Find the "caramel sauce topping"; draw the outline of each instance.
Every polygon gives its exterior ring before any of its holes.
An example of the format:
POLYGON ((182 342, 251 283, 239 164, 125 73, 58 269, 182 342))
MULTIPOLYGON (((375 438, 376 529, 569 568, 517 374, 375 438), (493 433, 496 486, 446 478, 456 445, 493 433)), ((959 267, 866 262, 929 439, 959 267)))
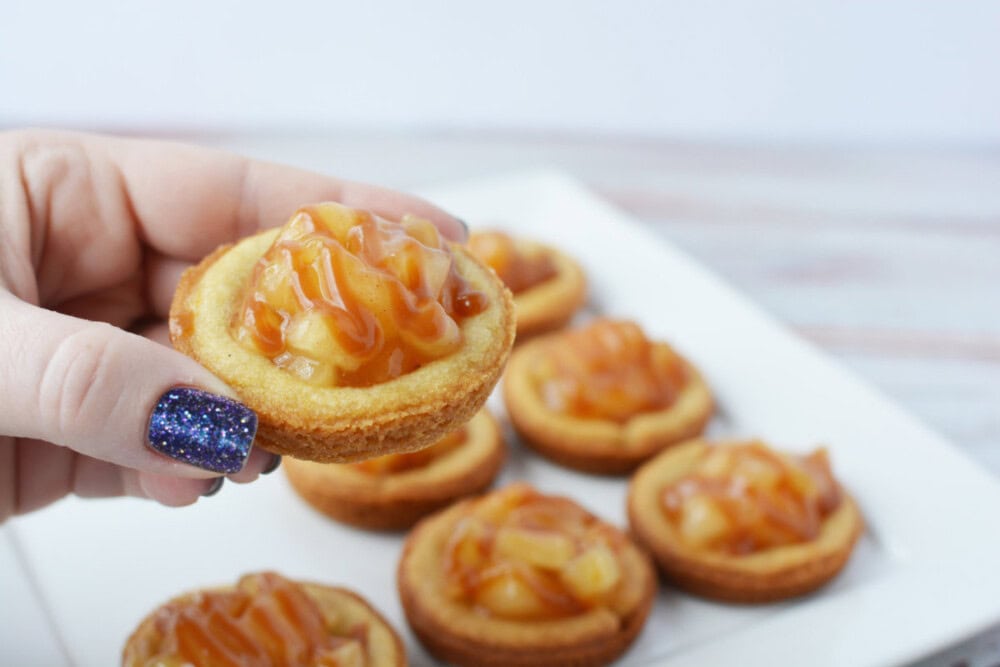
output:
POLYGON ((544 359, 535 370, 537 385, 543 400, 550 410, 583 418, 595 418, 623 422, 639 414, 667 408, 673 404, 687 383, 687 372, 680 357, 667 344, 650 342, 634 322, 598 319, 586 327, 560 334, 549 343, 544 359))
POLYGON ((347 628, 330 628, 317 605, 300 586, 274 573, 262 573, 244 576, 234 590, 222 592, 200 592, 190 600, 169 603, 157 612, 154 622, 160 639, 159 646, 151 650, 152 655, 143 663, 144 667, 192 665, 196 667, 363 667, 368 664, 367 627, 363 624, 347 628))
POLYGON ((455 526, 447 542, 443 561, 448 594, 452 599, 468 605, 481 614, 514 619, 550 619, 571 616, 608 603, 616 594, 623 576, 619 555, 626 539, 617 529, 599 520, 568 499, 542 495, 526 484, 515 484, 475 500, 455 526))
POLYGON ((450 433, 428 447, 413 452, 398 454, 390 454, 355 463, 346 464, 359 471, 370 475, 377 476, 397 474, 424 467, 443 457, 462 446, 468 439, 468 429, 463 427, 450 433))
POLYGON ((557 270, 549 254, 544 252, 526 252, 519 248, 513 238, 503 232, 495 231, 484 231, 472 234, 467 244, 471 253, 494 270, 512 293, 517 294, 554 277, 557 270))
POLYGON ((695 548, 731 555, 745 555, 781 546, 812 541, 820 535, 823 521, 841 504, 841 492, 833 476, 826 449, 819 449, 806 456, 795 456, 775 452, 759 441, 709 447, 689 474, 667 486, 661 496, 662 508, 684 541, 695 548))
POLYGON ((456 351, 463 342, 459 322, 486 309, 486 295, 473 289, 457 272, 451 251, 430 222, 408 216, 397 224, 332 202, 301 208, 281 230, 277 239, 258 262, 232 324, 232 333, 238 342, 269 357, 277 365, 309 383, 324 386, 368 387, 400 376, 456 351))

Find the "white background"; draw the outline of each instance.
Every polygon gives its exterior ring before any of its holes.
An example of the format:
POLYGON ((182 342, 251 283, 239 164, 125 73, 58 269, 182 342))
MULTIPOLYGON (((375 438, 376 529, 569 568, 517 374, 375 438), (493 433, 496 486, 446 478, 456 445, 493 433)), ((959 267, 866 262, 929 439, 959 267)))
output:
POLYGON ((955 143, 973 146, 1000 140, 1000 11, 999 2, 820 1, 776 0, 765 2, 605 2, 590 0, 475 2, 382 0, 378 2, 244 1, 59 2, 4 0, 0 5, 0 126, 42 124, 138 131, 371 128, 396 130, 491 129, 770 141, 955 143))

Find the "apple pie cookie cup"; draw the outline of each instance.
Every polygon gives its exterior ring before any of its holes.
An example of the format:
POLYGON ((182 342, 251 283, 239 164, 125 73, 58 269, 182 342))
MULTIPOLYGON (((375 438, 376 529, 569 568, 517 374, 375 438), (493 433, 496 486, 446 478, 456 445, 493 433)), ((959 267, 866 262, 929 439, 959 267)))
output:
POLYGON ((401 530, 411 527, 416 521, 462 497, 483 491, 489 487, 502 467, 506 451, 498 424, 484 407, 464 426, 426 449, 407 454, 390 454, 387 462, 375 459, 355 464, 326 464, 287 458, 282 466, 292 486, 301 497, 317 510, 334 519, 357 527, 374 530, 401 530), (409 456, 421 459, 407 463, 409 456), (460 440, 454 444, 449 440, 458 436, 460 440))
MULTIPOLYGON (((661 408, 648 409, 620 419, 603 418, 599 415, 580 416, 566 411, 553 409, 546 401, 538 379, 538 372, 552 352, 553 346, 560 346, 569 332, 559 332, 534 339, 518 347, 511 356, 503 383, 503 394, 510 418, 517 432, 530 447, 556 463, 585 472, 614 475, 627 473, 664 448, 702 433, 714 412, 714 402, 708 386, 698 369, 682 357, 674 355, 684 380, 672 402, 661 408)), ((651 350, 667 350, 666 344, 650 342, 651 350)))
POLYGON ((175 347, 206 366, 236 391, 242 401, 257 413, 259 422, 255 444, 275 453, 321 462, 349 462, 384 454, 418 450, 469 420, 484 403, 502 371, 513 342, 515 327, 512 297, 496 276, 455 243, 449 246, 457 273, 474 289, 485 295, 486 309, 460 321, 462 344, 455 352, 391 379, 368 386, 320 386, 307 383, 274 363, 270 358, 236 341, 231 329, 259 260, 275 242, 281 230, 270 230, 220 248, 183 274, 176 291, 170 313, 171 339, 175 347))
POLYGON ((493 525, 485 529, 498 531, 486 539, 494 551, 506 551, 512 562, 493 562, 484 569, 485 587, 471 600, 456 592, 454 579, 449 573, 455 550, 484 554, 490 546, 462 544, 463 531, 477 530, 468 517, 490 512, 512 495, 531 494, 552 501, 520 483, 478 498, 462 501, 420 522, 407 539, 398 570, 399 593, 408 622, 424 646, 437 658, 459 665, 490 667, 587 667, 605 665, 620 657, 638 636, 651 608, 656 590, 656 578, 650 558, 618 530, 595 519, 573 503, 561 516, 581 514, 611 536, 614 551, 594 542, 581 553, 561 553, 567 548, 559 536, 535 533, 545 521, 526 531, 493 525), (558 584, 565 581, 576 597, 592 601, 577 607, 558 584), (564 605, 559 612, 547 616, 546 605, 564 605), (600 591, 588 599, 587 589, 600 591))
MULTIPOLYGON (((685 537, 685 533, 703 531, 698 525, 686 525, 684 516, 679 524, 669 519, 663 508, 665 489, 682 483, 692 475, 710 447, 724 447, 735 443, 710 444, 702 440, 692 440, 664 452, 641 467, 634 475, 629 486, 627 505, 630 527, 634 538, 652 554, 667 579, 679 587, 701 596, 730 602, 751 603, 769 602, 805 594, 823 586, 838 574, 846 564, 863 529, 863 521, 855 501, 834 481, 838 502, 835 508, 822 518, 814 535, 809 539, 736 553, 707 549, 685 537)), ((711 521, 710 512, 699 506, 691 515, 711 521)))

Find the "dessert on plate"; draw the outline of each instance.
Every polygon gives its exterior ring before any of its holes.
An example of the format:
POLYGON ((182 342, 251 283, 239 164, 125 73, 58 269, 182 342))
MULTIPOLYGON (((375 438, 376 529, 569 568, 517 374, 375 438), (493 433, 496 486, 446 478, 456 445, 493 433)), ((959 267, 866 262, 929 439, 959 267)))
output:
POLYGON ((825 448, 803 456, 777 452, 760 440, 709 443, 695 439, 666 451, 639 468, 630 483, 627 509, 633 536, 653 554, 666 576, 680 587, 708 597, 737 602, 765 602, 799 595, 816 589, 834 577, 846 563, 864 526, 856 504, 834 477, 825 448))
POLYGON ((584 667, 608 664, 626 651, 645 623, 656 589, 655 572, 647 556, 623 532, 597 518, 567 498, 544 495, 521 482, 474 499, 464 500, 419 522, 406 541, 398 570, 398 586, 405 615, 417 636, 433 655, 452 664, 488 667, 584 667))
POLYGON ((473 231, 467 245, 470 252, 495 271, 508 288, 513 292, 517 318, 517 334, 520 341, 536 334, 560 328, 565 325, 584 304, 587 290, 585 274, 577 262, 557 248, 523 238, 514 238, 502 231, 473 231))
POLYGON ((505 448, 498 424, 485 407, 467 423, 426 448, 415 452, 386 455, 359 462, 342 464, 322 463, 286 458, 283 467, 292 486, 310 505, 334 519, 363 528, 382 530, 398 530, 411 527, 418 519, 449 504, 458 498, 480 492, 488 488, 501 468, 505 457, 505 448))
POLYGON ((608 474, 625 473, 667 446, 700 434, 713 414, 712 395, 698 370, 664 342, 650 340, 635 322, 599 318, 585 327, 545 335, 517 347, 511 358, 504 382, 503 394, 513 425, 530 446, 555 462, 584 471, 608 474))
POLYGON ((408 663, 401 639, 380 614, 358 595, 345 589, 316 584, 294 582, 272 572, 245 575, 233 586, 193 591, 166 602, 147 616, 128 639, 123 651, 122 667, 405 667, 408 663))
POLYGON ((394 223, 332 202, 300 208, 282 228, 267 231, 218 249, 182 276, 171 307, 170 328, 173 344, 224 379, 258 415, 257 444, 273 452, 316 461, 343 462, 420 449, 469 420, 479 410, 498 379, 512 345, 515 327, 511 295, 495 275, 459 245, 445 242, 431 223, 410 216, 394 223))

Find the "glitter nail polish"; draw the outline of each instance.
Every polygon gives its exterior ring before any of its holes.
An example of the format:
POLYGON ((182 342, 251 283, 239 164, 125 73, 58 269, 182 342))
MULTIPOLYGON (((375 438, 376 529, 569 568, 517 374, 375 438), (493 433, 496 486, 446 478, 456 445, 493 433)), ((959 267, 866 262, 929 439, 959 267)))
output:
POLYGON ((250 452, 257 427, 257 415, 251 410, 233 399, 188 387, 173 387, 161 396, 151 414, 147 436, 149 445, 155 450, 172 458, 206 470, 227 474, 241 470, 250 452))

